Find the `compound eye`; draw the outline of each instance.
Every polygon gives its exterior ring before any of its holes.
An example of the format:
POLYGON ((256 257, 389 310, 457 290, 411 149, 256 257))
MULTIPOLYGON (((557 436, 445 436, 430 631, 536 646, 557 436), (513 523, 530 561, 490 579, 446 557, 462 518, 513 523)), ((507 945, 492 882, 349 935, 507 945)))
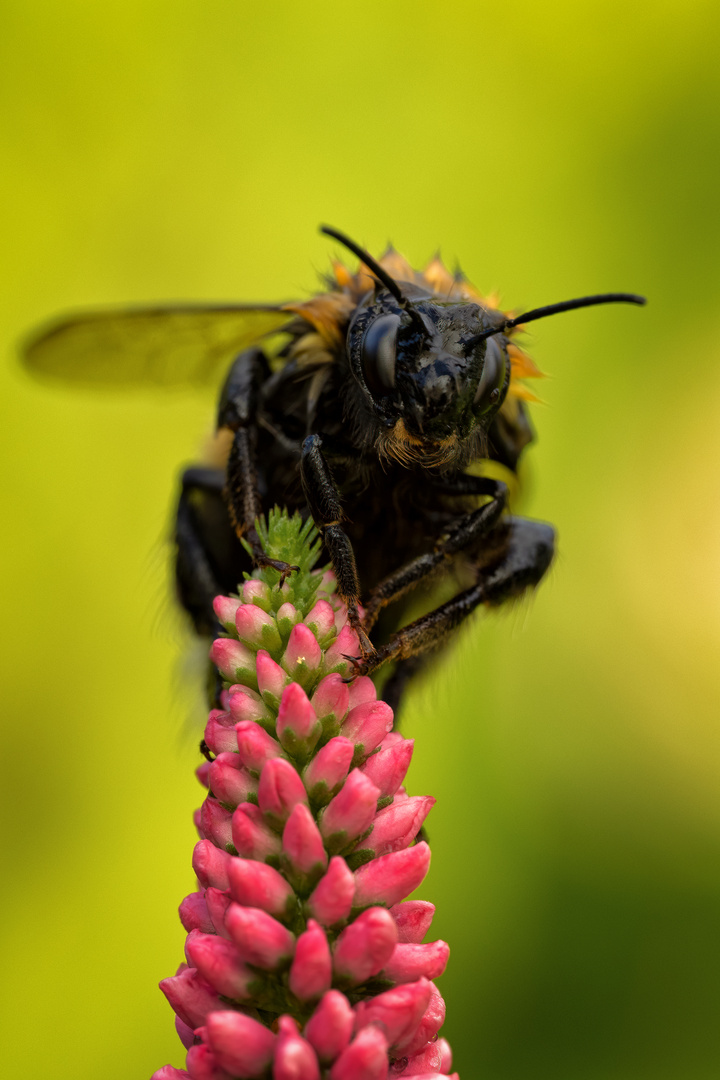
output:
POLYGON ((381 396, 395 387, 395 372, 398 330, 402 324, 400 316, 393 314, 385 314, 375 319, 366 331, 362 344, 361 360, 364 376, 371 393, 381 396))
POLYGON ((480 414, 485 413, 497 403, 506 378, 506 363, 502 349, 494 339, 488 337, 483 370, 474 399, 474 406, 480 414))

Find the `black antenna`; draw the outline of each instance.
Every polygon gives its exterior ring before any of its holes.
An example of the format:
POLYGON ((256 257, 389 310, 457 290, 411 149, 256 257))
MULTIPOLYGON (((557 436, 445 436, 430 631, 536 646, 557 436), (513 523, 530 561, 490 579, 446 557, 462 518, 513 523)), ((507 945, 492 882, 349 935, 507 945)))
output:
POLYGON ((320 226, 320 232, 337 240, 355 254, 372 272, 379 280, 392 294, 396 299, 401 307, 405 308, 408 304, 408 300, 402 293, 396 281, 361 247, 341 232, 328 226, 320 226))
POLYGON ((509 320, 504 320, 498 327, 475 335, 464 342, 464 347, 466 351, 472 348, 481 341, 496 334, 520 325, 555 314, 587 307, 610 303, 630 303, 642 306, 647 302, 645 298, 636 294, 620 293, 608 293, 595 295, 554 304, 535 309, 509 320))

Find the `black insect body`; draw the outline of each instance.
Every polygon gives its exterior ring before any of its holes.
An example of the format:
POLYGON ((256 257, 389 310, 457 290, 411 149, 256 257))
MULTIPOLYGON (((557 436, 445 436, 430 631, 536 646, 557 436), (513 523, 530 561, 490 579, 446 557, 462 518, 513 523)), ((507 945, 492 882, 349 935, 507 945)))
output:
MULTIPOLYGON (((176 521, 176 576, 180 598, 201 635, 218 631, 211 603, 217 593, 234 591, 251 563, 239 537, 250 544, 256 564, 267 564, 253 524, 259 514, 276 504, 311 514, 321 533, 361 646, 355 672, 368 674, 389 660, 397 663, 383 695, 396 706, 402 686, 422 655, 481 604, 498 605, 537 584, 552 562, 554 533, 551 526, 508 514, 505 484, 482 474, 481 462, 494 461, 512 473, 532 436, 522 400, 529 396, 521 380, 540 373, 511 339, 517 326, 559 311, 613 301, 645 302, 632 294, 609 294, 572 301, 511 318, 459 276, 452 277, 437 258, 419 275, 391 249, 379 263, 341 234, 324 229, 360 257, 361 266, 354 276, 337 262, 328 291, 305 302, 274 307, 182 306, 73 316, 40 333, 26 348, 27 362, 35 371, 94 384, 117 385, 140 382, 204 384, 229 365, 218 408, 218 463, 190 468, 183 474, 176 521), (437 580, 453 582, 454 596, 407 624, 408 607, 437 580)), ((286 563, 271 563, 284 575, 293 571, 286 563)))

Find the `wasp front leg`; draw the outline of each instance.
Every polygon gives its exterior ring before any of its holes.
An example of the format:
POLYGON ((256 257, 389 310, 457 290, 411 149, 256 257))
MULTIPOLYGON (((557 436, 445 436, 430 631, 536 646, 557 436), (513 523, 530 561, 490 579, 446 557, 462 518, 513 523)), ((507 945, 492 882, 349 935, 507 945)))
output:
POLYGON ((256 460, 257 428, 256 420, 260 385, 269 377, 270 371, 266 356, 260 348, 254 347, 240 354, 232 365, 221 395, 217 421, 218 429, 226 428, 234 433, 227 465, 225 492, 232 524, 239 538, 244 538, 251 548, 254 564, 259 567, 273 567, 281 574, 280 584, 294 571, 298 571, 299 567, 267 556, 264 552, 254 524, 262 511, 257 482, 256 460))
POLYGON ((403 660, 417 656, 431 649, 480 605, 495 606, 520 595, 527 589, 538 584, 551 564, 554 551, 554 531, 549 525, 521 518, 509 518, 506 525, 507 533, 503 555, 490 568, 482 572, 477 583, 438 608, 398 631, 371 659, 364 659, 356 665, 355 675, 368 675, 388 660, 403 660))
POLYGON ((369 662, 375 658, 375 651, 362 625, 358 609, 359 587, 355 558, 351 543, 342 525, 343 517, 340 495, 322 451, 322 437, 316 434, 308 436, 304 441, 301 458, 301 477, 304 491, 313 519, 320 532, 329 554, 337 580, 338 592, 347 605, 349 624, 358 636, 363 658, 369 662))

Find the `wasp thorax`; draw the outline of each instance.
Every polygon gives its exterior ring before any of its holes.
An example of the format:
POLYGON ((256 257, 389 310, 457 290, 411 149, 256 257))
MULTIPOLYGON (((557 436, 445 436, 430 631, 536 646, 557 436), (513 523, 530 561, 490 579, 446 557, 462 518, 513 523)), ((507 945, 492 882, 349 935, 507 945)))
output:
POLYGON ((502 402, 507 388, 509 365, 504 345, 491 338, 468 345, 469 339, 490 328, 488 313, 480 305, 468 303, 443 305, 421 298, 402 307, 391 298, 383 299, 382 294, 378 300, 360 309, 349 329, 348 344, 352 369, 379 419, 389 428, 402 421, 404 433, 425 443, 433 443, 450 438, 466 438, 477 425, 493 415, 502 402))

